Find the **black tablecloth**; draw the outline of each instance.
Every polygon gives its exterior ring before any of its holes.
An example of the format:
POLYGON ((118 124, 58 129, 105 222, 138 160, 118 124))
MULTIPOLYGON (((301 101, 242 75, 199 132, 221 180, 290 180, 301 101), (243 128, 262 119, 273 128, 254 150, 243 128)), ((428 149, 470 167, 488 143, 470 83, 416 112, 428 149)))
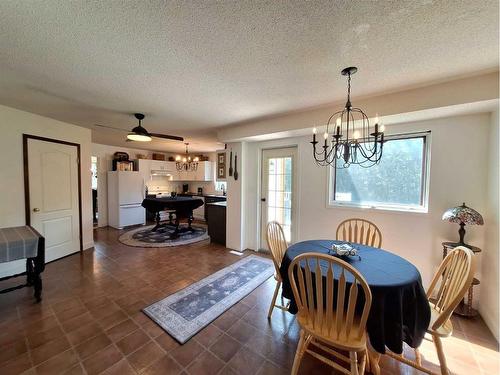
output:
MULTIPOLYGON (((402 353, 403 341, 414 348, 419 346, 424 336, 430 320, 430 308, 421 281, 421 277, 416 267, 401 257, 386 251, 362 245, 353 244, 358 250, 361 260, 357 257, 350 257, 346 260, 363 275, 370 287, 372 294, 372 303, 367 325, 367 329, 372 347, 380 353, 385 353, 385 346, 395 353, 402 353)), ((291 300, 290 307, 290 313, 295 314, 297 310, 288 276, 288 268, 294 257, 307 252, 328 253, 332 244, 339 241, 325 240, 312 240, 298 243, 289 247, 285 254, 280 270, 283 281, 283 296, 291 300)))
POLYGON ((151 212, 157 212, 165 210, 175 210, 178 217, 188 217, 192 216, 192 211, 197 208, 204 204, 203 200, 198 198, 185 197, 181 197, 177 196, 177 197, 148 198, 147 198, 142 201, 142 206, 151 212))

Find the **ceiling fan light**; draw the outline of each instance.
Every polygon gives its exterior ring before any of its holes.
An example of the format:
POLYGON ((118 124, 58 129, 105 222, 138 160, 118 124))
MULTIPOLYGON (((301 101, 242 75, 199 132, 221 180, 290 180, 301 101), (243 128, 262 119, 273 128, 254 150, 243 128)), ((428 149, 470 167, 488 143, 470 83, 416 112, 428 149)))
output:
POLYGON ((153 139, 148 135, 141 134, 135 133, 129 133, 126 138, 132 141, 147 142, 149 142, 153 139))

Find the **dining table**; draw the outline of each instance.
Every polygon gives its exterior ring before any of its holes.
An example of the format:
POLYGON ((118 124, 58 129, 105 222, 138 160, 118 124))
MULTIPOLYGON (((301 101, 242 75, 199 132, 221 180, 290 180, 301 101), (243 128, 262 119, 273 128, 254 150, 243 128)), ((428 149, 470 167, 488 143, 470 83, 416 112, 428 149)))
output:
MULTIPOLYGON (((368 334, 371 354, 370 359, 375 362, 376 368, 381 354, 385 354, 386 348, 399 355, 403 352, 403 343, 407 343, 411 348, 417 348, 421 344, 429 324, 431 313, 429 304, 418 269, 409 261, 389 251, 360 244, 349 243, 358 253, 354 256, 344 256, 340 258, 352 266, 363 276, 370 288, 372 295, 372 302, 366 328, 368 334)), ((280 272, 282 279, 282 296, 290 300, 289 313, 297 314, 297 306, 295 302, 288 273, 289 266, 295 257, 308 252, 334 255, 332 245, 345 243, 345 241, 327 240, 308 240, 293 244, 286 251, 280 267, 280 272)))

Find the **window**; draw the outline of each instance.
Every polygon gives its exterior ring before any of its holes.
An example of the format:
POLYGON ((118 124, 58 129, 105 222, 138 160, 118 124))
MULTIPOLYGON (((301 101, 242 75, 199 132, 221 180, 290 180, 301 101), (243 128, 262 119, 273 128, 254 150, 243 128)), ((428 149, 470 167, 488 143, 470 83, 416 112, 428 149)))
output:
POLYGON ((97 157, 93 156, 91 156, 91 172, 92 180, 91 178, 92 185, 92 189, 97 190, 97 177, 98 179, 97 170, 97 157))
POLYGON ((216 191, 220 191, 224 192, 227 191, 227 182, 225 181, 221 181, 217 180, 215 183, 215 189, 216 191))
POLYGON ((383 155, 380 164, 368 168, 364 168, 358 165, 352 165, 348 168, 335 170, 332 165, 330 172, 329 204, 336 206, 348 206, 367 207, 398 210, 427 212, 427 175, 429 158, 428 153, 428 133, 424 134, 419 134, 388 137, 384 145, 383 155))

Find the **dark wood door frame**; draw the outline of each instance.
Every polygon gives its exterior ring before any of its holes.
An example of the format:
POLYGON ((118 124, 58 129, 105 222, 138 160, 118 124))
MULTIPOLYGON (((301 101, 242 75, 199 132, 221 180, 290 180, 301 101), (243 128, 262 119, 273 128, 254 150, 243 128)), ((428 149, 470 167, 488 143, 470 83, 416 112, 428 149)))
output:
POLYGON ((28 153, 28 140, 30 139, 73 146, 77 148, 78 182, 78 195, 79 217, 79 234, 80 252, 83 252, 82 220, 82 207, 81 184, 81 169, 80 144, 49 138, 27 134, 23 134, 23 156, 24 178, 25 209, 25 219, 26 225, 30 225, 31 223, 30 191, 29 186, 29 176, 28 153))

